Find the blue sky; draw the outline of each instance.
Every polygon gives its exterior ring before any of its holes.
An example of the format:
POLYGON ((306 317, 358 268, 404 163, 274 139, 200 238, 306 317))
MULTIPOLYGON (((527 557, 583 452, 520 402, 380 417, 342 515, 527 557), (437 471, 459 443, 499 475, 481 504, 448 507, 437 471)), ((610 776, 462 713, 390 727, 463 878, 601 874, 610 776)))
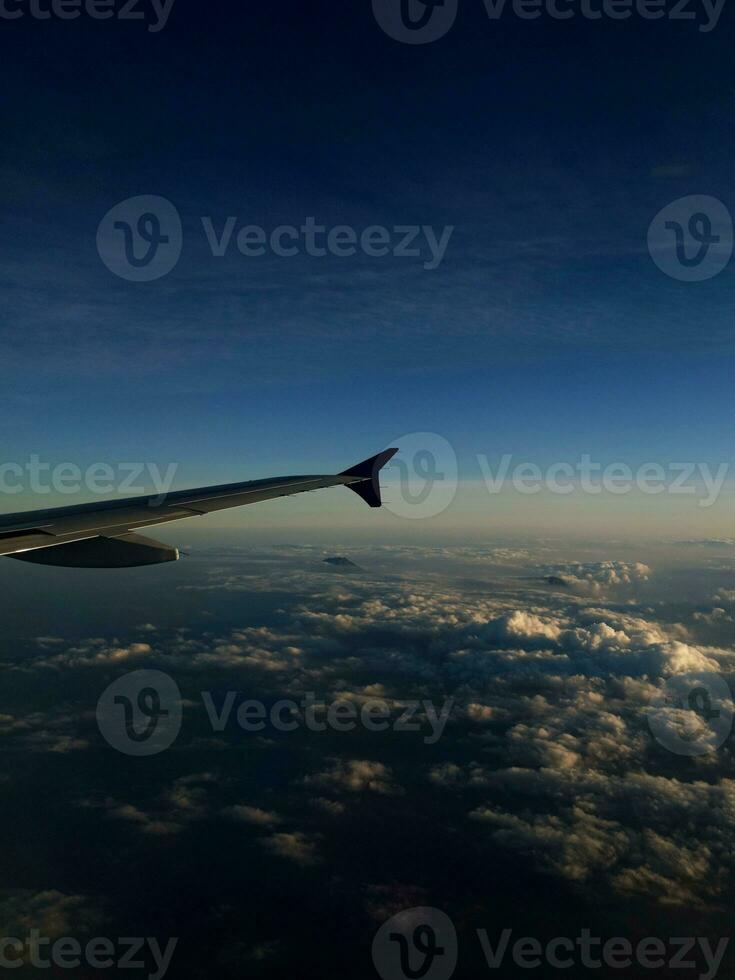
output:
POLYGON ((447 39, 413 50, 382 35, 369 12, 299 12, 234 14, 204 23, 182 1, 164 32, 140 37, 134 25, 19 23, 8 58, 21 84, 4 106, 2 331, 5 338, 3 448, 7 459, 142 460, 177 461, 183 484, 346 466, 406 432, 433 431, 449 439, 458 454, 462 479, 476 479, 476 454, 513 453, 543 465, 589 453, 599 460, 724 462, 731 459, 732 279, 730 268, 704 283, 681 283, 662 274, 649 257, 645 237, 653 216, 672 199, 706 193, 734 206, 727 80, 731 66, 723 27, 705 36, 681 24, 488 23, 469 7, 447 39), (228 216, 269 229, 314 217, 326 226, 419 225, 455 228, 444 259, 434 271, 413 258, 243 257, 235 249, 216 259, 206 245, 202 217, 221 227, 228 216), (103 265, 96 248, 97 224, 113 205, 139 193, 161 195, 176 205, 184 225, 182 258, 171 274, 151 283, 124 282, 103 265), (35 72, 41 58, 55 83, 40 83, 35 72))

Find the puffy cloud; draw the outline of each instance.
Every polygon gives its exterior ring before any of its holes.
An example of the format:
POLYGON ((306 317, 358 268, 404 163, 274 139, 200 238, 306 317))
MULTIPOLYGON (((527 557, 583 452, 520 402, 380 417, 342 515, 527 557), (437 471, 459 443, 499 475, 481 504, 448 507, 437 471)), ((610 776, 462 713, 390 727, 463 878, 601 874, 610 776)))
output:
POLYGON ((549 869, 572 881, 585 881, 593 872, 613 868, 629 847, 628 833, 617 823, 601 819, 593 812, 588 812, 583 805, 573 805, 562 815, 535 815, 528 818, 489 807, 478 808, 470 814, 471 818, 489 825, 496 841, 510 848, 533 856, 549 869))
POLYGON ((391 769, 382 763, 368 760, 346 759, 335 759, 328 770, 309 775, 304 780, 307 785, 318 785, 345 792, 356 793, 368 791, 388 795, 394 795, 401 792, 401 788, 395 784, 391 769))
POLYGON ((289 833, 277 833, 263 840, 262 845, 273 853, 303 866, 310 866, 318 863, 317 841, 298 831, 289 833))
MULTIPOLYGON (((38 643, 36 655, 11 669, 111 674, 114 668, 149 666, 171 669, 193 697, 207 684, 259 691, 265 700, 314 692, 319 699, 385 700, 394 708, 409 699, 455 700, 457 709, 437 745, 423 750, 424 766, 386 740, 359 731, 347 758, 337 757, 331 740, 328 758, 302 757, 298 736, 258 743, 259 752, 293 752, 308 774, 295 784, 288 768, 288 792, 302 794, 307 831, 292 828, 289 818, 252 804, 252 788, 227 795, 212 774, 198 773, 168 782, 147 799, 104 800, 100 812, 142 834, 174 835, 208 818, 247 823, 265 851, 308 867, 318 860, 320 838, 309 831, 314 823, 324 835, 350 820, 355 798, 381 795, 398 807, 413 799, 402 788, 421 778, 426 793, 445 794, 445 820, 464 832, 485 839, 582 889, 704 908, 720 902, 735 871, 730 853, 735 804, 727 775, 732 758, 729 746, 686 764, 653 739, 645 711, 670 678, 698 671, 735 677, 735 653, 721 628, 722 646, 698 642, 698 630, 728 624, 735 590, 719 589, 713 612, 703 613, 712 585, 699 603, 670 614, 690 625, 689 631, 665 615, 673 606, 637 603, 634 595, 652 576, 643 562, 556 562, 538 552, 410 548, 372 551, 376 564, 400 556, 411 572, 338 581, 317 567, 284 574, 282 562, 240 572, 236 563, 214 572, 206 588, 229 591, 271 590, 279 605, 270 623, 233 629, 146 632, 144 644, 133 639, 38 643), (487 565, 506 567, 503 580, 481 578, 487 565), (539 580, 539 569, 556 580, 554 590, 539 580), (441 562, 452 563, 452 573, 441 572, 441 562), (297 598, 283 598, 292 584, 297 598)), ((59 752, 85 736, 68 708, 54 713, 0 716, 0 736, 12 746, 59 752)), ((227 730, 215 741, 225 760, 236 744, 227 730)), ((186 719, 203 721, 204 711, 191 711, 186 719)), ((189 747, 205 747, 200 736, 189 747)))
POLYGON ((472 786, 479 787, 487 785, 487 776, 485 770, 474 762, 464 767, 454 763, 446 763, 433 767, 429 773, 429 778, 432 783, 439 786, 460 789, 465 789, 472 786))
POLYGON ((222 811, 224 815, 236 821, 250 824, 255 826, 268 828, 280 823, 281 819, 279 815, 271 811, 267 811, 256 807, 245 805, 233 805, 222 811))
POLYGON ((83 935, 98 927, 104 919, 98 902, 94 902, 85 896, 76 894, 65 894, 55 888, 37 892, 22 890, 0 893, 0 930, 3 936, 27 936, 33 928, 38 930, 42 936, 51 939, 73 935, 83 935))
POLYGON ((333 817, 337 817, 341 816, 345 813, 347 808, 343 803, 323 797, 317 797, 310 801, 312 806, 326 814, 333 817))
POLYGON ((570 563, 549 566, 547 570, 547 580, 550 584, 560 586, 582 594, 601 596, 612 590, 632 587, 647 582, 651 574, 651 570, 646 564, 639 562, 604 561, 593 563, 570 563))
POLYGON ((67 709, 59 709, 46 712, 34 712, 24 715, 0 714, 0 737, 7 738, 7 744, 33 752, 64 754, 87 750, 90 744, 89 740, 79 735, 80 720, 69 713, 67 709))
POLYGON ((107 798, 101 801, 90 799, 81 801, 81 807, 103 810, 109 819, 130 823, 143 833, 160 836, 166 836, 180 833, 187 825, 214 815, 221 811, 212 803, 211 796, 221 782, 220 776, 205 772, 184 775, 178 778, 168 787, 161 790, 153 800, 146 804, 122 803, 112 798, 107 798))
POLYGON ((732 623, 733 619, 724 608, 716 607, 706 613, 702 612, 695 612, 693 617, 696 622, 700 622, 708 626, 717 626, 726 623, 732 623))
POLYGON ((143 660, 152 653, 152 648, 148 643, 134 642, 126 645, 95 638, 78 645, 73 646, 63 652, 52 656, 48 656, 36 663, 41 666, 61 668, 103 666, 133 664, 137 661, 143 660))
POLYGON ((585 882, 598 872, 607 872, 610 887, 618 893, 647 895, 667 904, 704 907, 719 902, 735 864, 729 843, 735 828, 735 782, 726 779, 716 786, 701 782, 687 784, 674 779, 635 773, 615 775, 598 772, 510 769, 488 775, 488 785, 504 796, 510 791, 522 798, 524 806, 514 813, 497 804, 484 804, 471 811, 470 818, 486 827, 495 841, 527 855, 541 867, 574 881, 585 882))

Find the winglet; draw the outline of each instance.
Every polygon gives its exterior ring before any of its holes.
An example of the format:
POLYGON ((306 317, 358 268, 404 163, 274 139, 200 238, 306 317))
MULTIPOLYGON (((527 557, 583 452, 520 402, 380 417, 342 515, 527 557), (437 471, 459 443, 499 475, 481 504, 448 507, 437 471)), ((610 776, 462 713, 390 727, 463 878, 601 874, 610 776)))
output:
POLYGON ((343 476, 360 478, 357 482, 346 485, 362 498, 370 507, 378 508, 382 505, 380 489, 379 473, 399 450, 396 448, 392 448, 364 461, 339 475, 343 476))

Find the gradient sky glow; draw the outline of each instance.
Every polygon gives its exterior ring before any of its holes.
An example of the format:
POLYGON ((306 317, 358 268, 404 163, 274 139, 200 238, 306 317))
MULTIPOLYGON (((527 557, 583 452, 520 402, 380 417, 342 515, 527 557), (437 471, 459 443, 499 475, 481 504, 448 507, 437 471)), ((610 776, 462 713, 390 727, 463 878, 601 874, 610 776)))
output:
MULTIPOLYGON (((4 56, 3 132, 2 203, 3 459, 24 461, 33 452, 48 460, 178 462, 180 486, 293 472, 340 469, 408 432, 435 431, 453 444, 465 482, 479 479, 475 456, 510 453, 543 466, 588 454, 604 462, 701 461, 713 466, 732 460, 732 271, 695 285, 669 279, 652 263, 645 244, 649 222, 664 205, 687 194, 710 194, 733 208, 730 42, 725 19, 708 35, 685 22, 488 22, 481 4, 463 6, 455 29, 439 42, 412 49, 382 34, 367 3, 350 12, 325 2, 273 11, 226 3, 215 17, 179 0, 164 31, 149 35, 137 24, 18 21, 1 25, 9 40, 4 56), (415 259, 211 256, 200 218, 221 227, 228 215, 270 229, 314 217, 324 225, 455 225, 444 263, 429 272, 415 259), (98 222, 114 204, 138 193, 162 195, 176 204, 184 225, 183 259, 170 275, 153 283, 123 282, 102 264, 95 245, 98 222)), ((703 515, 687 511, 684 500, 645 515, 648 528, 686 521, 723 535, 734 516, 729 504, 703 515)), ((465 527, 483 511, 478 503, 452 509, 452 520, 465 527)), ((523 527, 528 501, 518 501, 506 519, 523 527)), ((552 506, 540 523, 575 523, 552 506)), ((605 508, 589 502, 593 523, 606 522, 605 508)), ((298 509, 310 522, 321 508, 309 502, 298 509)))

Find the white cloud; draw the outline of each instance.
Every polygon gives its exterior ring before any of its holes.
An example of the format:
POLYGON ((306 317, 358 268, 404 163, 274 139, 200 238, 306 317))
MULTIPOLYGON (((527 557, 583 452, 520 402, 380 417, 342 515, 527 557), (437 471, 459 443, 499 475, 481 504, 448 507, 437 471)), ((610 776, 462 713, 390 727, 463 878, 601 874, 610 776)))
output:
POLYGON ((346 792, 357 793, 368 791, 386 795, 394 795, 402 792, 395 782, 390 768, 380 762, 352 759, 333 761, 328 770, 308 775, 304 781, 307 785, 319 785, 346 792))
POLYGON ((316 864, 319 859, 316 841, 301 832, 291 832, 289 833, 277 833, 263 840, 262 845, 273 853, 303 866, 310 866, 316 864))
POLYGON ((256 807, 245 805, 233 805, 223 810, 222 814, 236 821, 245 823, 260 827, 271 827, 281 822, 280 816, 272 811, 267 811, 256 807))

